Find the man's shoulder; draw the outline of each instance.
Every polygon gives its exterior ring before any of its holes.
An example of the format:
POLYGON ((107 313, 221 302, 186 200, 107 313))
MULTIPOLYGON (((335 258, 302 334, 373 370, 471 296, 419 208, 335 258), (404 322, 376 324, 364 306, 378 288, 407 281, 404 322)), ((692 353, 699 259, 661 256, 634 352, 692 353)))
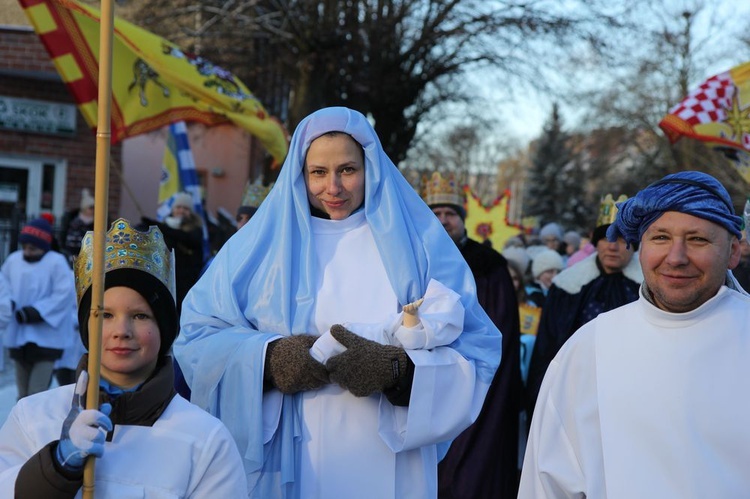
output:
POLYGON ((503 265, 507 265, 507 262, 504 256, 492 247, 481 243, 467 237, 465 244, 462 249, 462 252, 467 259, 469 256, 473 258, 480 259, 487 263, 491 263, 497 266, 503 265))

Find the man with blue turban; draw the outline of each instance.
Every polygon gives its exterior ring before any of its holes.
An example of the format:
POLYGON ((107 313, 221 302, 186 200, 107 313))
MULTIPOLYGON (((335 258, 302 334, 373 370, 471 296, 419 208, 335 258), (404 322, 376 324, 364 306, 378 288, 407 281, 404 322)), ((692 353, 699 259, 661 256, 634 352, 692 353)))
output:
POLYGON ((750 299, 729 272, 739 262, 742 218, 736 215, 728 192, 716 179, 702 172, 688 171, 666 176, 619 205, 617 217, 606 233, 610 241, 622 236, 629 244, 639 243, 639 257, 644 277, 637 301, 602 314, 579 329, 562 348, 551 363, 542 384, 532 423, 522 474, 519 498, 585 497, 608 498, 656 497, 665 498, 745 497, 750 489, 750 476, 745 469, 750 457, 750 398, 744 396, 750 388, 750 299))

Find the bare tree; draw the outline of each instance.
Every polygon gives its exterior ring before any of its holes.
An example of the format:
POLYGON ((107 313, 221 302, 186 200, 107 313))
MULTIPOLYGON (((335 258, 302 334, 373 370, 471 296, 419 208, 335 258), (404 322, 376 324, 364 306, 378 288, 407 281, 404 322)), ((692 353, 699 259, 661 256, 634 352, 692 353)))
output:
POLYGON ((398 162, 403 159, 420 125, 440 118, 440 107, 446 103, 472 101, 472 89, 460 83, 465 72, 477 67, 490 67, 507 82, 524 82, 542 87, 547 85, 543 67, 552 68, 571 45, 586 46, 589 51, 600 54, 606 47, 604 41, 619 24, 616 16, 599 13, 594 6, 607 2, 575 0, 575 8, 548 1, 530 2, 519 0, 209 0, 139 0, 133 16, 141 25, 179 41, 181 35, 189 47, 236 72, 277 115, 285 118, 290 129, 307 113, 328 105, 347 105, 371 116, 386 150, 398 162))
MULTIPOLYGON (((729 186, 738 185, 739 176, 723 156, 693 140, 681 140, 672 146, 658 127, 660 120, 695 87, 708 77, 729 67, 715 68, 715 60, 736 60, 741 46, 733 42, 740 39, 728 29, 732 24, 727 17, 731 12, 721 12, 718 4, 697 0, 685 0, 681 2, 656 2, 648 5, 642 18, 642 33, 637 40, 623 40, 622 58, 618 65, 595 69, 590 65, 581 65, 589 72, 598 71, 602 78, 582 92, 574 93, 576 102, 589 102, 590 106, 583 121, 582 131, 590 134, 597 130, 609 130, 609 134, 620 134, 613 145, 613 153, 626 152, 630 157, 625 168, 609 168, 595 176, 600 182, 622 188, 621 192, 634 191, 668 173, 689 169, 707 171, 729 186), (697 25, 706 27, 698 35, 697 25)), ((614 156, 611 164, 619 164, 614 156)))

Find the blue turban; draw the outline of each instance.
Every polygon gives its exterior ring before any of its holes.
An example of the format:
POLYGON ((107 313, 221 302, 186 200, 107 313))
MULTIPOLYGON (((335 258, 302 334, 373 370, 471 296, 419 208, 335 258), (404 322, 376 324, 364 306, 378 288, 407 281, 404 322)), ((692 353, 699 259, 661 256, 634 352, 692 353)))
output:
POLYGON ((723 185, 710 175, 696 171, 685 171, 669 175, 641 190, 636 196, 617 204, 618 210, 616 220, 607 230, 607 240, 614 241, 621 236, 630 244, 640 242, 642 235, 652 223, 667 211, 675 211, 688 214, 708 220, 721 226, 739 238, 744 227, 743 219, 736 215, 729 195, 723 185))

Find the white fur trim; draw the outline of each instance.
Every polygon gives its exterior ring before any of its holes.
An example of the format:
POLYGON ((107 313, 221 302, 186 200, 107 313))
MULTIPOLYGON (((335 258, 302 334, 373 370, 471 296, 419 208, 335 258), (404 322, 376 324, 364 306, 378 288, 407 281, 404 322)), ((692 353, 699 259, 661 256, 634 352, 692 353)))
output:
MULTIPOLYGON (((597 253, 595 252, 573 266, 566 269, 553 278, 553 284, 570 294, 576 294, 580 292, 582 287, 599 277, 600 273, 596 263, 597 253)), ((636 251, 630 261, 622 271, 625 277, 639 284, 643 282, 643 276, 638 253, 636 251)))

